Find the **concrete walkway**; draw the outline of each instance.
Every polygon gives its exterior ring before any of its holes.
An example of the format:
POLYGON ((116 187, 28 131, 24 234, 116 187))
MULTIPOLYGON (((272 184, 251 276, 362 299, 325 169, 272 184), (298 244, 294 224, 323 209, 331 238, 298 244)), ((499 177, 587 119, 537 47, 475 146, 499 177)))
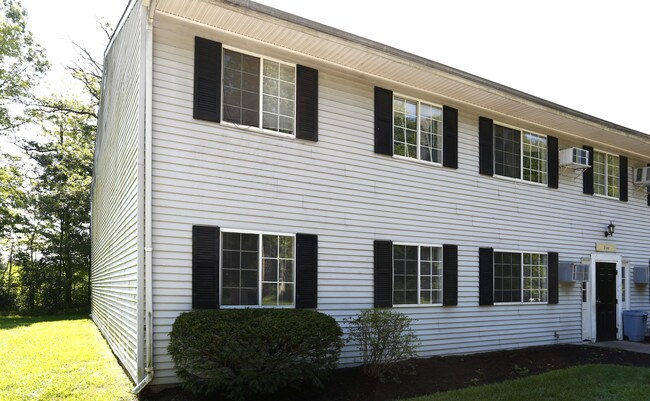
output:
POLYGON ((644 342, 618 341, 607 341, 603 342, 599 342, 588 344, 594 346, 608 348, 618 349, 648 354, 650 354, 650 343, 644 342))

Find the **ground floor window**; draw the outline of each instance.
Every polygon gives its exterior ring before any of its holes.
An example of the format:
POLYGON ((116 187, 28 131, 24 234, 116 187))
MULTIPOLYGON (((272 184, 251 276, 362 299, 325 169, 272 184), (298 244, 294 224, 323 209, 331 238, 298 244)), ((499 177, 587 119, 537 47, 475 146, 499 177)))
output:
POLYGON ((293 306, 295 295, 295 236, 278 234, 234 232, 222 232, 221 267, 221 305, 228 306, 293 306))
POLYGON ((494 303, 543 303, 548 301, 548 259, 547 254, 541 253, 509 252, 494 252, 494 303))
POLYGON ((397 305, 404 304, 442 304, 442 247, 438 246, 393 244, 393 304, 397 305))

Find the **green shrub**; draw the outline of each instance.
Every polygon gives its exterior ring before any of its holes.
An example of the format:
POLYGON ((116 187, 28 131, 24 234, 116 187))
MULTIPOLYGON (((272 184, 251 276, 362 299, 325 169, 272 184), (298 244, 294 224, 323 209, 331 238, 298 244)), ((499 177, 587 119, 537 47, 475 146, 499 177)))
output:
POLYGON ((389 378, 397 379, 400 374, 414 373, 414 366, 408 361, 417 355, 416 350, 419 340, 411 328, 412 319, 398 312, 386 309, 368 309, 351 318, 345 319, 349 326, 348 342, 356 345, 361 354, 360 361, 363 365, 363 370, 366 375, 384 381, 389 378))
POLYGON ((322 385, 322 381, 330 370, 336 367, 342 344, 342 331, 333 317, 309 310, 282 309, 232 309, 228 310, 195 311, 184 313, 177 318, 172 328, 168 350, 175 364, 177 374, 184 382, 184 387, 190 391, 198 394, 219 393, 233 399, 240 399, 257 394, 274 392, 284 387, 305 385, 322 385))

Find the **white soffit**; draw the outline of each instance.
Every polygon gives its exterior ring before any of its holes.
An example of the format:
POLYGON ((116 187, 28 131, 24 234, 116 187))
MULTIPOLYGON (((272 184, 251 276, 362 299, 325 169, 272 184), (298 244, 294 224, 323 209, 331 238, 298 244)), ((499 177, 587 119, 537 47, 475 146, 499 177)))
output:
POLYGON ((158 13, 197 23, 262 43, 308 56, 325 63, 365 75, 379 85, 385 80, 431 93, 447 99, 452 106, 473 108, 487 117, 521 122, 531 129, 536 129, 551 134, 555 132, 592 145, 650 161, 650 136, 603 120, 580 113, 515 90, 419 57, 265 6, 245 0, 222 1, 218 0, 159 0, 154 4, 158 13))

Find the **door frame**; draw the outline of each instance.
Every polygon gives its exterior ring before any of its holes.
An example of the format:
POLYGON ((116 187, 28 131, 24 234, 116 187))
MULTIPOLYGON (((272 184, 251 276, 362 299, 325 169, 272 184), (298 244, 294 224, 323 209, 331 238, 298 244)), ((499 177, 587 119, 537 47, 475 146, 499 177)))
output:
POLYGON ((616 322, 617 332, 616 336, 617 340, 623 340, 622 325, 622 278, 622 256, 612 253, 592 253, 591 257, 589 277, 588 292, 589 312, 590 318, 584 322, 589 322, 589 327, 583 327, 583 333, 585 332, 589 335, 583 340, 588 340, 595 343, 597 336, 596 329, 596 263, 600 262, 616 264, 616 297, 617 301, 616 310, 616 322))

